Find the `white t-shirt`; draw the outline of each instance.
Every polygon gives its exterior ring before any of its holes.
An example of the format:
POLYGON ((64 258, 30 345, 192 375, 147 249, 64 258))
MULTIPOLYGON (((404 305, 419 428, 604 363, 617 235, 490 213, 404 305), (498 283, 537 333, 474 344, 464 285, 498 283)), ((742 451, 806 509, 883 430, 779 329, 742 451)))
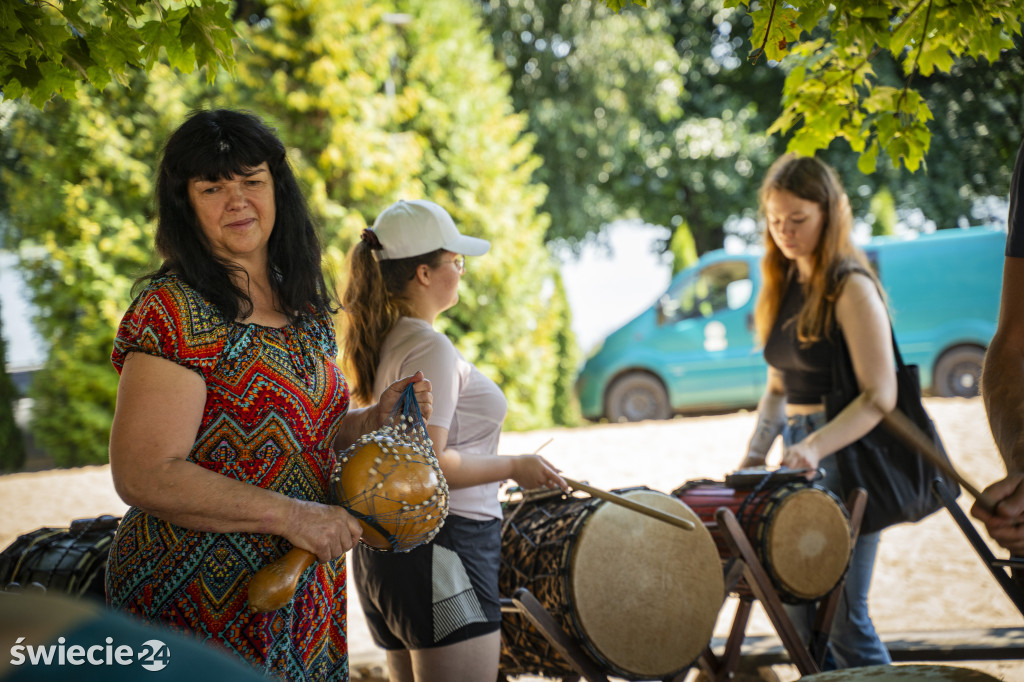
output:
MULTIPOLYGON (((463 455, 496 455, 503 421, 507 411, 507 402, 500 388, 460 354, 446 336, 438 332, 427 322, 417 318, 401 317, 383 343, 373 394, 379 396, 392 382, 421 370, 430 381, 433 398, 433 412, 428 424, 448 429, 448 446, 463 455)), ((497 482, 450 490, 449 512, 476 520, 501 519, 502 515, 498 494, 500 483, 497 482)))

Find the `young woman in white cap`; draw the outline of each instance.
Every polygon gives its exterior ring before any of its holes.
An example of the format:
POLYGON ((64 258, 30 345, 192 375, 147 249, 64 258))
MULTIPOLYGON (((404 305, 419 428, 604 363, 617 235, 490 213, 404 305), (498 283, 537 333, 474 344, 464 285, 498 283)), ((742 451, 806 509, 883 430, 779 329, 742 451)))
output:
POLYGON ((460 355, 448 338, 432 328, 437 316, 456 304, 466 256, 480 256, 490 249, 487 241, 461 234, 448 213, 434 202, 401 200, 384 210, 349 254, 349 278, 343 298, 344 316, 343 357, 355 404, 369 401, 394 379, 420 369, 432 381, 433 411, 427 429, 450 490, 449 516, 435 540, 408 553, 382 553, 360 546, 354 550, 353 570, 360 599, 373 640, 386 651, 391 682, 492 682, 497 678, 500 649, 500 608, 498 592, 501 510, 498 498, 499 483, 511 478, 524 488, 567 487, 555 467, 537 455, 498 456, 497 447, 507 404, 500 388, 460 355))

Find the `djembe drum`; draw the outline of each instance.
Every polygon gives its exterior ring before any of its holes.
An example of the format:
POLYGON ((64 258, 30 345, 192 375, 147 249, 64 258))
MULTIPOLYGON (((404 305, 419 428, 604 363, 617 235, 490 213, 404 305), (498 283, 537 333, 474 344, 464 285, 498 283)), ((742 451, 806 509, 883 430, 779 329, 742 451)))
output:
MULTIPOLYGON (((559 492, 531 494, 505 504, 499 586, 502 595, 511 596, 520 588, 527 588, 563 628, 603 670, 624 679, 665 679, 687 668, 708 645, 724 595, 721 563, 711 535, 691 510, 677 498, 645 488, 615 491, 635 501, 696 523, 694 530, 686 530, 601 499, 566 497, 559 492)), ((501 671, 508 675, 537 674, 558 678, 575 672, 539 632, 519 613, 504 613, 502 623, 501 671)))
POLYGON ((723 507, 732 510, 781 599, 789 604, 821 598, 833 589, 845 574, 852 550, 849 517, 840 500, 826 488, 804 481, 789 481, 776 486, 766 485, 763 489, 737 490, 715 481, 689 481, 672 493, 690 507, 711 531, 723 561, 733 558, 715 519, 716 510, 723 507))

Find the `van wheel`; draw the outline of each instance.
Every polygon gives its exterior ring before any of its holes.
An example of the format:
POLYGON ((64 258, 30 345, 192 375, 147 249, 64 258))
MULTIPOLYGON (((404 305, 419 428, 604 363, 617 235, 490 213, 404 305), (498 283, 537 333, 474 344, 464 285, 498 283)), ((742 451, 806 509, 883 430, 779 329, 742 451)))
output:
POLYGON ((985 351, 979 347, 971 346, 958 346, 944 353, 936 364, 933 383, 933 393, 942 397, 975 397, 979 395, 979 384, 985 351))
POLYGON ((621 377, 614 382, 607 394, 607 414, 610 421, 617 422, 625 421, 633 422, 651 419, 667 419, 672 415, 666 390, 660 381, 650 374, 635 372, 621 377))

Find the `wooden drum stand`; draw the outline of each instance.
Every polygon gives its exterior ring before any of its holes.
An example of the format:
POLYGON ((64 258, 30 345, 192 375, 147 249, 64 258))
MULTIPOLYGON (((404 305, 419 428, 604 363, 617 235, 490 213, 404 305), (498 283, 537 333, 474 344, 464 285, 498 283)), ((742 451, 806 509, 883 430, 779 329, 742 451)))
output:
MULTIPOLYGON (((819 603, 812 631, 812 640, 808 646, 803 643, 786 612, 775 588, 732 510, 722 507, 716 514, 717 525, 734 557, 724 564, 726 593, 734 591, 742 577, 749 589, 738 592, 739 602, 723 652, 718 656, 709 645, 699 660, 701 668, 710 679, 717 682, 731 679, 738 665, 746 629, 754 598, 760 601, 791 660, 802 676, 819 672, 825 656, 827 641, 845 578, 838 583, 819 603)), ((868 493, 858 488, 849 497, 847 504, 850 514, 851 547, 858 537, 868 493)))
MULTIPOLYGON (((844 580, 840 581, 820 602, 812 632, 812 640, 808 646, 803 643, 786 612, 776 589, 732 510, 724 507, 716 512, 717 524, 733 556, 723 564, 725 590, 723 598, 736 591, 739 602, 723 652, 716 655, 709 644, 696 662, 711 681, 720 682, 733 678, 738 666, 747 623, 755 599, 760 601, 791 660, 803 676, 819 672, 826 653, 826 645, 844 580), (741 578, 749 589, 736 590, 741 578)), ((527 588, 519 587, 510 598, 501 598, 501 611, 523 615, 571 667, 576 675, 561 678, 563 682, 577 682, 582 679, 592 682, 609 682, 608 676, 586 653, 578 642, 563 630, 552 615, 527 588)), ((857 540, 867 498, 866 492, 859 488, 851 494, 847 503, 850 514, 851 547, 857 540)), ((682 682, 688 671, 683 671, 660 682, 682 682)))

